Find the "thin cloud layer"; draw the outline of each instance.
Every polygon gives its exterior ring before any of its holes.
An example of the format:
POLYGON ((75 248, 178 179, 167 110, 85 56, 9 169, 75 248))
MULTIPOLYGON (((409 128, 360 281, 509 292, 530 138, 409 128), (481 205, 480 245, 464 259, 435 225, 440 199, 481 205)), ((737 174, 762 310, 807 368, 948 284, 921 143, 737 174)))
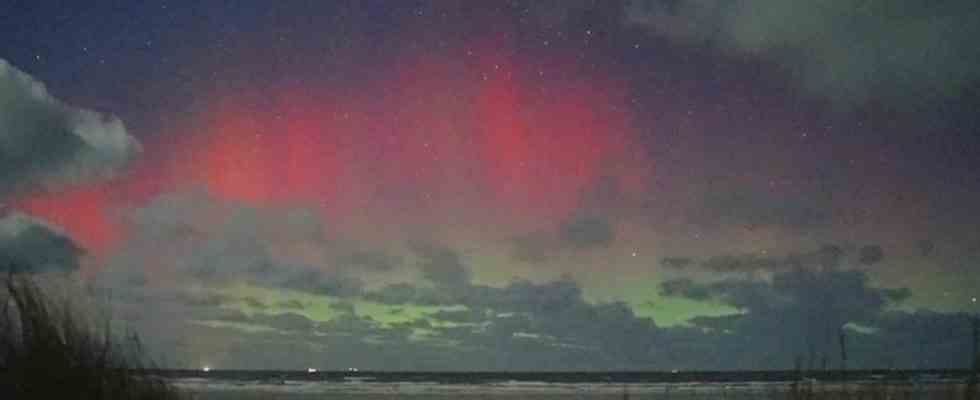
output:
POLYGON ((823 270, 831 270, 851 265, 871 266, 882 262, 885 258, 885 253, 880 245, 868 245, 857 247, 853 245, 824 245, 815 250, 809 251, 792 252, 784 255, 776 255, 752 253, 736 254, 724 254, 707 257, 701 260, 691 257, 663 257, 659 263, 668 270, 681 271, 701 270, 714 273, 729 274, 760 274, 764 275, 786 271, 792 269, 823 270))
POLYGON ((728 1, 691 0, 633 0, 625 7, 626 24, 642 27, 678 41, 691 44, 708 43, 732 52, 762 56, 780 63, 797 78, 799 86, 811 93, 849 104, 861 103, 872 98, 913 102, 959 95, 962 88, 980 80, 980 71, 975 68, 980 59, 980 52, 973 38, 980 36, 980 27, 975 23, 980 17, 980 10, 972 0, 933 2, 914 0, 875 1, 855 0, 825 2, 802 0, 728 1))

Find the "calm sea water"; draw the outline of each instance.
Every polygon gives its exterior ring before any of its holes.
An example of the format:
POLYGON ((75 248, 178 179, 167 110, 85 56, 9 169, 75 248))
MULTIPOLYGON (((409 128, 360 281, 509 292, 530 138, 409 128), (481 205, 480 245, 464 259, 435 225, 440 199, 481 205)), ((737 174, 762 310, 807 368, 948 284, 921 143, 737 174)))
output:
POLYGON ((826 395, 816 398, 839 398, 838 392, 874 391, 891 393, 891 398, 914 399, 962 398, 967 376, 966 371, 858 371, 843 375, 833 372, 811 374, 801 382, 797 373, 788 371, 766 372, 719 372, 673 373, 640 372, 618 373, 408 373, 269 371, 164 371, 164 375, 193 398, 205 400, 258 399, 306 400, 315 399, 482 399, 668 399, 677 400, 700 399, 787 399, 789 391, 807 388, 826 395))

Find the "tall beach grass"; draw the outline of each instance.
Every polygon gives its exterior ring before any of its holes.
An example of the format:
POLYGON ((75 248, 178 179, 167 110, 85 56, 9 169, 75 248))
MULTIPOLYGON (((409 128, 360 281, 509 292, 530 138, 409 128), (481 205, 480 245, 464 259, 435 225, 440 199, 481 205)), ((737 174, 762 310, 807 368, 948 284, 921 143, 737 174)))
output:
POLYGON ((8 274, 0 279, 0 399, 131 399, 164 400, 181 398, 179 393, 162 379, 146 373, 148 364, 139 341, 135 335, 113 334, 108 317, 99 322, 77 306, 79 301, 68 296, 62 299, 40 285, 36 278, 25 274, 8 274))

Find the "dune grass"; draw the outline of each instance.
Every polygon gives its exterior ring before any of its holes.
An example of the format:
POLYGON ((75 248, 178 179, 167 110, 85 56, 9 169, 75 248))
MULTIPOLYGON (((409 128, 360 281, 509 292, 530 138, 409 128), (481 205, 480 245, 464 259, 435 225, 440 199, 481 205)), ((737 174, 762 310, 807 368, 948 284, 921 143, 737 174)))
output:
POLYGON ((824 384, 799 383, 791 385, 789 390, 778 395, 771 395, 769 399, 802 400, 901 400, 906 399, 965 400, 972 400, 977 399, 975 386, 959 384, 945 384, 923 387, 905 383, 866 383, 824 384))
POLYGON ((162 379, 146 373, 146 361, 138 338, 134 335, 113 335, 107 319, 101 324, 95 323, 77 308, 72 299, 58 301, 38 284, 36 278, 23 275, 10 274, 0 280, 0 389, 0 399, 129 399, 164 400, 181 398, 180 394, 162 379))

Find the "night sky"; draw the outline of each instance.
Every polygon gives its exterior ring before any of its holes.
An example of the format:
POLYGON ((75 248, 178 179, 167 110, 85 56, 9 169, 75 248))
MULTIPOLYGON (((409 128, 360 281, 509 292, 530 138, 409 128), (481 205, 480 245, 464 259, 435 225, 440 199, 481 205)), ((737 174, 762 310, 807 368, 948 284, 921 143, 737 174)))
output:
POLYGON ((956 368, 969 366, 969 314, 980 312, 980 47, 980 5, 973 0, 708 1, 686 0, 341 1, 69 2, 14 0, 0 7, 0 261, 39 274, 66 272, 110 295, 114 315, 137 329, 165 367, 477 370, 502 369, 786 369, 801 355, 809 365, 838 365, 837 334, 846 333, 854 367, 956 368))

